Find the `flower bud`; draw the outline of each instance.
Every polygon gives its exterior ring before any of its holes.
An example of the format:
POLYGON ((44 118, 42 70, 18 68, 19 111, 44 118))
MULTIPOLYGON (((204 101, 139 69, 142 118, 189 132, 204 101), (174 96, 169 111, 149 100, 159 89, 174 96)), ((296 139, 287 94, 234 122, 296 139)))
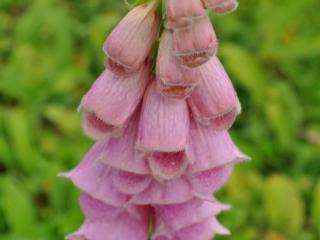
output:
POLYGON ((167 0, 166 3, 167 10, 168 26, 166 27, 173 29, 190 27, 194 18, 196 18, 202 16, 206 14, 206 12, 201 1, 202 0, 183 0, 185 1, 177 0, 167 0))
POLYGON ((108 57, 107 62, 107 67, 115 73, 131 73, 139 69, 147 58, 157 35, 159 22, 159 17, 156 10, 156 2, 151 2, 151 3, 138 6, 129 12, 115 28, 108 37, 103 48, 108 57))
POLYGON ((207 15, 203 15, 205 16, 195 19, 191 27, 189 28, 176 30, 173 32, 174 52, 180 63, 189 67, 196 67, 201 65, 208 61, 215 53, 217 50, 217 40, 215 32, 211 23, 207 15))
POLYGON ((200 73, 198 68, 189 68, 185 66, 180 64, 177 59, 173 54, 173 44, 172 33, 166 29, 162 34, 158 54, 156 71, 157 79, 157 86, 160 92, 164 95, 169 97, 184 98, 188 96, 196 85, 200 82, 200 73))
POLYGON ((217 57, 213 57, 209 62, 200 67, 201 77, 201 83, 196 87, 188 100, 188 103, 195 119, 205 125, 210 126, 215 129, 218 130, 228 129, 233 123, 236 117, 241 112, 239 100, 231 82, 223 66, 217 57))
POLYGON ((82 109, 83 113, 82 120, 82 125, 85 132, 88 136, 96 140, 98 140, 117 135, 121 132, 126 125, 128 120, 134 112, 141 100, 149 79, 149 73, 148 66, 144 64, 144 67, 131 75, 116 75, 112 72, 108 70, 105 70, 100 77, 99 77, 85 96, 82 101, 82 109))
POLYGON ((237 8, 239 4, 238 4, 237 0, 202 0, 204 4, 207 9, 212 9, 215 13, 223 15, 229 13, 233 11, 237 8))

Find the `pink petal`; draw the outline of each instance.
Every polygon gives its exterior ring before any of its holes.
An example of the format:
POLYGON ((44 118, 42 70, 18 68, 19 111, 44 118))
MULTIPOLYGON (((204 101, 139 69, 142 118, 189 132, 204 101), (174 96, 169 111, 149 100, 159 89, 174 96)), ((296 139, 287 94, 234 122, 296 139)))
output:
POLYGON ((193 198, 193 192, 190 184, 185 178, 179 178, 174 180, 168 181, 165 183, 161 183, 154 180, 145 191, 134 196, 131 200, 131 202, 137 204, 141 205, 152 204, 171 204, 182 203, 187 201, 193 198))
POLYGON ((192 23, 193 18, 199 17, 204 15, 205 14, 206 14, 205 10, 200 0, 185 0, 182 2, 179 0, 167 0, 166 3, 167 11, 168 23, 168 27, 171 28, 182 28, 190 26, 192 23))
POLYGON ((129 123, 123 134, 121 138, 113 138, 109 140, 103 150, 100 160, 105 164, 113 168, 120 170, 134 173, 139 174, 150 174, 149 168, 147 162, 138 157, 135 150, 135 145, 137 136, 137 132, 139 121, 139 117, 140 111, 138 111, 132 118, 129 123))
POLYGON ((92 87, 82 100, 82 109, 84 113, 82 123, 84 130, 88 136, 96 140, 103 139, 115 135, 119 135, 136 109, 141 100, 149 80, 148 66, 144 66, 141 70, 129 76, 118 76, 107 70, 103 72, 101 76, 95 82, 92 87))
POLYGON ((126 214, 122 214, 116 218, 111 221, 107 219, 95 221, 90 219, 87 219, 80 228, 79 230, 72 234, 67 237, 68 240, 79 240, 77 239, 86 240, 123 240, 127 239, 134 240, 148 240, 149 217, 145 216, 142 218, 137 218, 134 216, 126 214))
POLYGON ((188 100, 188 103, 196 120, 202 123, 202 124, 210 126, 217 130, 228 129, 233 123, 237 115, 240 113, 241 109, 237 95, 229 78, 223 66, 220 62, 217 57, 212 57, 210 61, 200 67, 201 77, 201 82, 195 89, 188 100))
POLYGON ((216 168, 215 168, 201 172, 198 172, 190 175, 189 178, 190 181, 194 190, 194 191, 198 193, 198 197, 204 196, 205 199, 210 193, 218 191, 228 180, 230 177, 232 173, 233 167, 233 165, 226 165, 216 168))
POLYGON ((155 3, 141 5, 131 10, 122 20, 109 35, 104 45, 104 50, 108 57, 107 67, 117 74, 122 73, 128 74, 138 70, 143 64, 147 58, 150 52, 157 35, 159 22, 159 17, 157 12, 155 3))
POLYGON ((178 63, 176 57, 172 55, 173 48, 173 44, 172 33, 166 29, 162 34, 159 48, 156 68, 157 76, 158 88, 162 94, 169 97, 184 98, 190 95, 191 92, 194 88, 200 81, 200 72, 198 68, 189 68, 178 63))
POLYGON ((82 128, 86 135, 93 139, 98 140, 102 140, 107 138, 111 135, 112 136, 117 136, 121 135, 122 131, 122 129, 116 126, 111 126, 113 125, 108 124, 101 119, 94 113, 83 111, 82 116, 82 128))
POLYGON ((221 4, 213 8, 212 8, 215 13, 221 15, 227 14, 232 12, 238 8, 239 4, 236 0, 225 0, 224 3, 221 4))
POLYGON ((69 172, 62 175, 63 176, 70 179, 81 191, 86 193, 98 200, 99 200, 108 205, 117 206, 124 206, 130 198, 128 196, 120 193, 114 188, 111 179, 111 170, 103 164, 97 161, 98 156, 100 155, 104 146, 105 142, 95 144, 78 166, 69 172))
POLYGON ((93 198, 89 195, 85 193, 82 193, 80 197, 80 205, 87 219, 98 221, 101 220, 105 220, 107 219, 112 220, 118 216, 123 212, 123 209, 119 208, 109 205, 104 204, 104 203, 93 198))
POLYGON ((173 32, 174 52, 180 63, 187 66, 192 68, 197 67, 203 64, 209 60, 213 56, 217 50, 217 40, 215 32, 209 19, 207 15, 203 15, 205 16, 195 19, 191 27, 191 28, 180 29, 173 32))
POLYGON ((173 231, 177 231, 181 229, 194 224, 199 223, 212 216, 216 215, 221 212, 221 208, 222 208, 220 203, 202 201, 198 199, 193 199, 185 203, 180 204, 168 205, 161 205, 155 206, 155 210, 156 218, 158 218, 167 225, 173 231))
POLYGON ((215 234, 226 235, 230 234, 230 232, 221 225, 220 224, 215 218, 211 217, 210 217, 201 223, 197 223, 183 229, 176 233, 176 235, 177 239, 204 240, 209 240, 213 238, 215 234))
POLYGON ((188 165, 188 162, 185 156, 184 151, 181 152, 169 153, 153 152, 148 158, 149 165, 152 172, 152 175, 157 179, 161 181, 164 180, 168 180, 176 178, 182 175, 185 171, 188 165))
POLYGON ((192 92, 197 85, 197 84, 190 86, 181 86, 167 85, 162 82, 163 81, 158 80, 157 83, 157 87, 158 91, 162 94, 167 97, 180 99, 184 99, 190 96, 192 92))
POLYGON ((150 184, 152 180, 153 179, 148 176, 144 175, 140 175, 132 173, 121 171, 114 171, 113 176, 112 174, 112 179, 114 187, 120 192, 125 194, 129 194, 131 195, 139 193, 146 189, 150 184))
POLYGON ((183 151, 186 147, 189 125, 189 115, 187 106, 185 100, 172 99, 162 96, 156 89, 155 83, 154 82, 150 84, 143 101, 143 106, 140 119, 137 142, 137 148, 142 152, 176 152, 183 151))
POLYGON ((209 127, 206 127, 192 120, 190 126, 190 131, 189 142, 186 149, 186 154, 190 162, 195 163, 190 166, 190 172, 197 172, 217 167, 228 164, 235 163, 245 160, 249 159, 247 156, 240 152, 240 151, 233 142, 230 136, 227 131, 216 131, 209 127))

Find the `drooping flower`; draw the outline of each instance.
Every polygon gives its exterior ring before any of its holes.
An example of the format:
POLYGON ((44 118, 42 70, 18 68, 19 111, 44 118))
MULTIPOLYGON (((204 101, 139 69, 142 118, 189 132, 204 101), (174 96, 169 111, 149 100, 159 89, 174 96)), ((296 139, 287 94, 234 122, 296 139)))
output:
POLYGON ((159 22, 159 15, 156 10, 157 6, 156 2, 150 2, 150 3, 138 6, 129 12, 109 35, 103 47, 104 51, 107 55, 107 67, 112 71, 116 73, 131 73, 138 70, 143 64, 148 57, 149 54, 157 35, 159 22))
POLYGON ((189 68, 185 66, 180 64, 177 59, 173 54, 173 42, 172 33, 166 29, 162 34, 158 53, 156 73, 157 82, 158 88, 163 95, 170 97, 185 98, 192 92, 194 88, 200 81, 200 73, 199 68, 189 68))
POLYGON ((241 108, 238 98, 231 81, 228 76, 223 66, 220 62, 217 57, 212 57, 208 63, 204 64, 200 67, 201 81, 199 85, 195 89, 188 100, 188 103, 193 114, 196 120, 203 124, 211 127, 217 130, 224 130, 230 128, 239 112, 240 114, 241 108))
POLYGON ((127 123, 127 122, 136 109, 143 95, 150 78, 149 72, 147 63, 138 71, 130 75, 117 75, 109 70, 105 70, 93 85, 87 94, 83 98, 81 106, 83 115, 82 118, 82 125, 85 132, 88 136, 96 140, 104 139, 110 136, 119 135, 127 123))
POLYGON ((173 29, 186 28, 190 27, 194 19, 202 16, 206 14, 205 10, 201 1, 202 0, 184 0, 183 4, 181 4, 181 0, 166 0, 167 16, 167 27, 173 29))
POLYGON ((167 5, 167 23, 161 22, 165 29, 159 28, 160 9, 158 5, 159 1, 150 0, 149 2, 134 8, 111 33, 105 43, 104 50, 107 55, 107 68, 96 81, 83 99, 81 104, 83 129, 88 136, 97 141, 77 167, 68 172, 60 175, 69 179, 81 192, 80 204, 85 216, 84 222, 78 230, 68 236, 67 240, 147 240, 149 236, 149 225, 153 227, 152 240, 207 240, 218 234, 226 235, 231 233, 218 222, 217 215, 221 212, 227 210, 231 207, 220 202, 212 195, 228 181, 235 164, 250 159, 239 150, 232 140, 227 130, 240 112, 240 103, 231 81, 221 63, 215 55, 217 48, 217 39, 212 25, 204 9, 209 8, 218 13, 227 13, 234 7, 236 0, 163 0, 167 5), (151 51, 157 35, 162 29, 157 58, 151 51), (155 69, 155 77, 151 71, 155 69))
POLYGON ((182 174, 184 170, 187 166, 184 152, 187 142, 189 131, 189 115, 187 105, 184 100, 176 99, 171 99, 162 95, 157 91, 155 83, 151 83, 145 94, 140 119, 137 141, 137 147, 141 153, 145 155, 145 157, 148 161, 152 171, 154 172, 155 176, 164 179, 170 179, 178 175, 182 174))
POLYGON ((215 32, 211 23, 207 15, 205 15, 194 20, 190 28, 176 29, 178 30, 173 31, 174 53, 180 62, 180 63, 189 67, 198 67, 206 62, 216 53, 218 44, 215 32))

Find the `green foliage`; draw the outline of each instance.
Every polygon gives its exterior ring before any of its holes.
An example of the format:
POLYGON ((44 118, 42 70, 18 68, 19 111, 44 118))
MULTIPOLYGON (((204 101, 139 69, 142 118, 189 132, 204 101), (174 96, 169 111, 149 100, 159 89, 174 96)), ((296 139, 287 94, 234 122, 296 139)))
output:
MULTIPOLYGON (((218 195, 221 199, 234 205, 232 211, 223 214, 220 219, 234 233, 227 239, 244 240, 256 239, 273 240, 320 240, 320 80, 320 23, 318 15, 319 0, 294 1, 290 0, 240 0, 240 9, 231 15, 223 16, 210 15, 220 39, 219 55, 234 82, 243 106, 243 113, 238 119, 232 131, 232 135, 242 150, 252 157, 252 161, 239 165, 229 183, 218 195)), ((101 50, 104 39, 128 8, 119 0, 98 1, 26 0, 0 0, 0 240, 53 240, 60 239, 81 224, 82 216, 78 204, 78 191, 69 183, 57 177, 57 173, 68 170, 78 163, 92 143, 81 132, 77 107, 83 95, 103 68, 104 56, 101 50)))

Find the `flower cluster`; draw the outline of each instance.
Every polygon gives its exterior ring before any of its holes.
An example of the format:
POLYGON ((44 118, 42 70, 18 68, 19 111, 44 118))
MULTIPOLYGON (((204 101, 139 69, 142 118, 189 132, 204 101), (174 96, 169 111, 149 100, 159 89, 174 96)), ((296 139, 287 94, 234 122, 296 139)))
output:
POLYGON ((226 234, 230 233, 216 219, 217 214, 228 209, 228 205, 220 203, 212 194, 222 187, 231 174, 235 163, 248 159, 235 145, 229 135, 228 130, 240 112, 240 103, 232 84, 223 66, 215 55, 217 51, 217 40, 215 32, 207 15, 206 9, 211 9, 218 14, 228 13, 237 7, 237 2, 233 0, 165 0, 166 14, 165 23, 161 24, 158 1, 152 1, 138 6, 129 12, 110 34, 103 47, 106 57, 106 68, 82 100, 81 107, 83 129, 96 143, 78 166, 63 175, 71 180, 81 191, 80 204, 86 218, 81 228, 66 238, 70 240, 146 240, 152 227, 153 240, 207 240, 218 234, 226 234), (155 43, 159 35, 160 43, 157 49, 155 43), (156 57, 152 53, 154 48, 158 50, 156 57), (152 71, 155 64, 155 75, 152 71))

